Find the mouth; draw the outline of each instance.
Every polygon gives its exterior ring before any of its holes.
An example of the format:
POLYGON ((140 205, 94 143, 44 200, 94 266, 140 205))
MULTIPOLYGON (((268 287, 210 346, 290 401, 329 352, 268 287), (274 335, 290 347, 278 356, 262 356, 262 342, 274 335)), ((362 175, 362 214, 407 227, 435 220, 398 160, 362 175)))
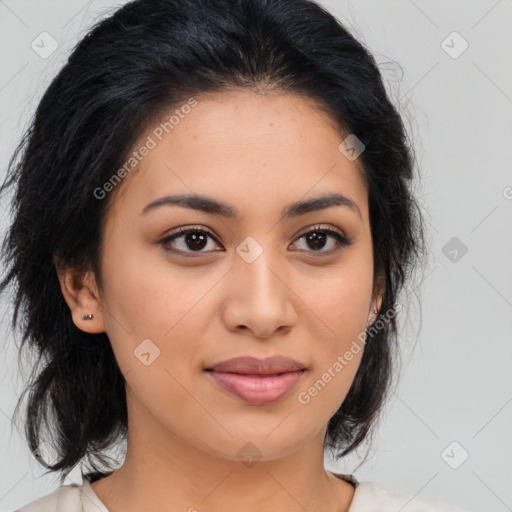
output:
POLYGON ((233 396, 251 405, 263 405, 277 402, 285 398, 298 384, 306 370, 302 364, 292 359, 281 356, 276 356, 262 360, 248 356, 231 359, 217 364, 205 370, 217 387, 233 396))

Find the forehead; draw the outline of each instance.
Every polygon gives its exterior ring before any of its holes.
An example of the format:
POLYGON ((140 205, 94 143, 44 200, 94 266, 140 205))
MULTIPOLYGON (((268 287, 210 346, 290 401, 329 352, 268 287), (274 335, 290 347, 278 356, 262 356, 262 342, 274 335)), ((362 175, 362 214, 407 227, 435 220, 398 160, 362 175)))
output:
POLYGON ((122 191, 119 208, 136 208, 139 212, 150 202, 166 194, 195 194, 208 196, 236 205, 236 210, 244 214, 282 211, 283 204, 327 193, 339 192, 357 203, 364 219, 367 215, 367 193, 359 159, 350 161, 339 149, 339 145, 346 136, 328 114, 314 100, 291 94, 257 94, 246 90, 195 97, 183 105, 194 105, 186 108, 175 107, 152 123, 132 150, 139 153, 138 162, 118 186, 122 191))

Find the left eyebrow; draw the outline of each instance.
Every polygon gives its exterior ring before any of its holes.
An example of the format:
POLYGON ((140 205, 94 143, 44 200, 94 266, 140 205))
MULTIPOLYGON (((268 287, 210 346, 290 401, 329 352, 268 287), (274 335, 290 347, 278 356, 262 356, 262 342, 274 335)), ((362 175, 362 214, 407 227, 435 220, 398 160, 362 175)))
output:
POLYGON ((329 208, 335 206, 344 206, 356 212, 362 221, 362 214, 356 202, 349 198, 339 193, 332 193, 308 200, 297 202, 285 207, 282 213, 282 218, 294 218, 304 214, 329 208))
MULTIPOLYGON (((141 213, 143 215, 159 207, 166 205, 173 205, 196 210, 206 213, 231 218, 236 218, 239 214, 238 210, 231 205, 206 196, 178 194, 176 195, 168 195, 155 200, 145 206, 141 213)), ((325 209, 336 206, 344 206, 354 211, 362 219, 361 212, 356 202, 340 193, 333 193, 310 199, 293 203, 285 207, 282 212, 282 218, 289 219, 304 215, 308 213, 325 209)))

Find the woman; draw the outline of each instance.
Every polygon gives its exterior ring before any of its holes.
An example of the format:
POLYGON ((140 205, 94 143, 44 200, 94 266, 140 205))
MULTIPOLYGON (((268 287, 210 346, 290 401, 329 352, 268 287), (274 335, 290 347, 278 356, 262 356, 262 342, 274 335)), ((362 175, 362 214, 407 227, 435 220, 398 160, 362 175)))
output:
MULTIPOLYGON (((25 424, 29 446, 39 462, 64 480, 74 466, 87 458, 91 472, 82 471, 83 485, 61 485, 55 492, 22 507, 21 511, 211 510, 342 511, 399 510, 412 497, 324 469, 324 448, 343 458, 370 437, 384 403, 393 374, 399 296, 424 253, 422 219, 411 189, 413 157, 400 116, 388 98, 373 57, 333 16, 308 0, 141 0, 128 3, 97 25, 80 42, 41 100, 31 127, 13 158, 3 190, 16 185, 13 220, 3 251, 8 270, 0 289, 16 281, 14 326, 23 307, 23 337, 45 360, 31 387, 25 424), (126 439, 126 458, 118 469, 104 452, 126 439), (42 435, 46 416, 52 437, 42 435)), ((439 499, 415 497, 406 510, 460 511, 439 499)))

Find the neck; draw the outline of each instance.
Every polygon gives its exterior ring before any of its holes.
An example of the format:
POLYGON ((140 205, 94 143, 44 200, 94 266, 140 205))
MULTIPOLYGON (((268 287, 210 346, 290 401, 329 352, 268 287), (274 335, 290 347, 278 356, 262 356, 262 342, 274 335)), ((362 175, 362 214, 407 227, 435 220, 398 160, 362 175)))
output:
POLYGON ((157 511, 162 512, 181 510, 192 512, 221 512, 231 511, 258 512, 265 510, 296 512, 307 510, 323 510, 327 512, 338 512, 347 511, 354 493, 352 485, 326 471, 324 467, 324 444, 325 429, 317 433, 306 444, 288 448, 288 452, 280 452, 279 458, 270 458, 279 448, 272 449, 269 436, 265 443, 266 453, 259 451, 256 445, 262 446, 263 441, 249 444, 245 439, 230 442, 238 447, 230 457, 224 453, 218 453, 209 446, 197 446, 159 423, 151 424, 154 419, 150 414, 145 419, 139 410, 137 416, 129 415, 129 432, 126 458, 122 466, 108 476, 91 484, 92 489, 111 512, 157 511))

